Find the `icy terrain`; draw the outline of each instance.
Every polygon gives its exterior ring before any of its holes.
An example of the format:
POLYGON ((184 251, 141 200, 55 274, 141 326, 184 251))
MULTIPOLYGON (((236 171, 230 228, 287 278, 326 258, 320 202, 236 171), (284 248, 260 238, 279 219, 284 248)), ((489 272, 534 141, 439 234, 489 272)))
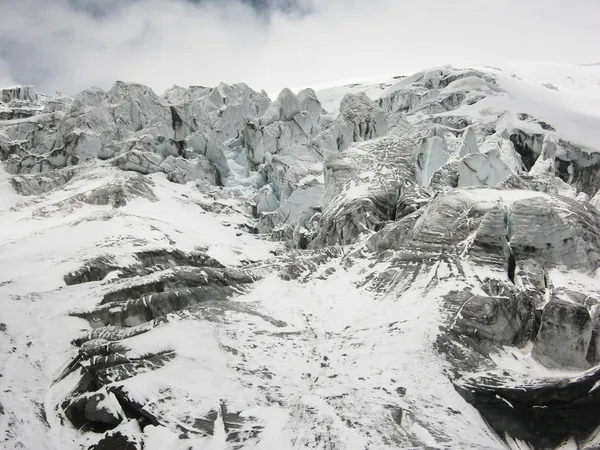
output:
POLYGON ((93 87, 72 98, 45 96, 26 86, 0 90, 0 449, 337 449, 435 448, 492 449, 598 448, 600 444, 600 280, 600 175, 600 66, 575 67, 546 63, 520 63, 500 67, 438 68, 392 78, 294 93, 286 89, 274 99, 243 84, 171 89, 159 96, 143 85, 118 81, 108 93, 93 87))

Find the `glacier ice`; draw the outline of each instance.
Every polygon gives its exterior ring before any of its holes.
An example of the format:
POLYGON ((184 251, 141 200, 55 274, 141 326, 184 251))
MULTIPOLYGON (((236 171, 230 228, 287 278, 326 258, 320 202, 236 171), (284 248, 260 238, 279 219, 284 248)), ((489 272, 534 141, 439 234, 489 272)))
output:
POLYGON ((361 83, 318 91, 284 89, 274 100, 244 84, 174 87, 160 95, 137 83, 116 82, 109 91, 91 87, 72 98, 39 94, 31 85, 0 89, 0 376, 0 447, 48 449, 266 448, 557 448, 567 441, 574 448, 597 447, 600 370, 600 196, 600 157, 598 68, 558 68, 552 64, 522 66, 457 68, 446 66, 371 84, 361 83))

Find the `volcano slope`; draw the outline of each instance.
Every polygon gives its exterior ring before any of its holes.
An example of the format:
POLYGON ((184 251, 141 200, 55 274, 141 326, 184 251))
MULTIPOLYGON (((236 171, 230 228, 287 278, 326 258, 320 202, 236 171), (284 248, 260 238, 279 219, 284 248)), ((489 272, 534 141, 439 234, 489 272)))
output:
POLYGON ((0 237, 0 441, 3 449, 207 449, 596 448, 600 443, 600 284, 597 273, 600 262, 599 162, 600 72, 597 68, 530 64, 497 68, 439 68, 370 85, 341 86, 318 92, 284 90, 275 100, 242 84, 170 89, 160 97, 143 85, 117 82, 108 93, 94 87, 72 98, 43 96, 29 86, 0 90, 0 237))

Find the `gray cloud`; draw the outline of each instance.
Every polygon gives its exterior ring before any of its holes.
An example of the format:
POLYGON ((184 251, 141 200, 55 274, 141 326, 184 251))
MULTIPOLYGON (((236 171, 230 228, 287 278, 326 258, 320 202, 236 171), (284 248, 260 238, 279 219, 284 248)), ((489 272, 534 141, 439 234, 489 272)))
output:
POLYGON ((173 85, 214 85, 221 81, 230 82, 244 81, 252 86, 274 92, 285 86, 297 87, 338 79, 359 78, 376 73, 394 74, 449 63, 457 64, 498 63, 508 60, 550 60, 577 64, 597 61, 600 36, 596 22, 600 15, 600 3, 596 0, 578 0, 577 4, 564 0, 505 0, 501 2, 483 0, 254 0, 0 0, 0 84, 34 84, 41 91, 52 92, 57 89, 70 94, 92 85, 108 88, 117 79, 141 82, 160 92, 173 85))

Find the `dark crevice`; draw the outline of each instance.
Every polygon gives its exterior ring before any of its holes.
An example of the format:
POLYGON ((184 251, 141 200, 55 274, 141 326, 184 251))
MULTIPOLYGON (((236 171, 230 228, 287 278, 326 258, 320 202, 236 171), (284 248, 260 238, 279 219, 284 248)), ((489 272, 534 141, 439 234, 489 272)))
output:
POLYGON ((597 413, 600 403, 600 390, 593 390, 600 376, 599 369, 597 368, 582 376, 570 379, 556 379, 540 380, 539 384, 518 386, 510 385, 504 386, 499 379, 493 383, 479 383, 475 380, 471 380, 466 384, 460 385, 454 384, 457 390, 466 401, 475 406, 493 430, 501 437, 507 435, 529 443, 536 449, 554 448, 569 437, 584 439, 600 425, 597 413))
POLYGON ((508 260, 507 269, 507 273, 508 277, 514 285, 515 277, 516 261, 515 256, 511 253, 509 256, 508 260))
POLYGON ((171 106, 170 108, 172 119, 172 126, 175 131, 176 131, 183 125, 183 121, 181 117, 174 106, 171 106))
POLYGON ((539 152, 536 153, 534 149, 535 141, 538 137, 537 135, 529 136, 522 132, 518 132, 510 136, 510 139, 514 146, 516 151, 521 157, 524 167, 528 171, 532 168, 536 160, 539 155, 539 152))
POLYGON ((568 182, 570 175, 568 169, 569 167, 572 163, 569 161, 565 161, 558 158, 555 159, 556 174, 559 178, 565 182, 568 182))

